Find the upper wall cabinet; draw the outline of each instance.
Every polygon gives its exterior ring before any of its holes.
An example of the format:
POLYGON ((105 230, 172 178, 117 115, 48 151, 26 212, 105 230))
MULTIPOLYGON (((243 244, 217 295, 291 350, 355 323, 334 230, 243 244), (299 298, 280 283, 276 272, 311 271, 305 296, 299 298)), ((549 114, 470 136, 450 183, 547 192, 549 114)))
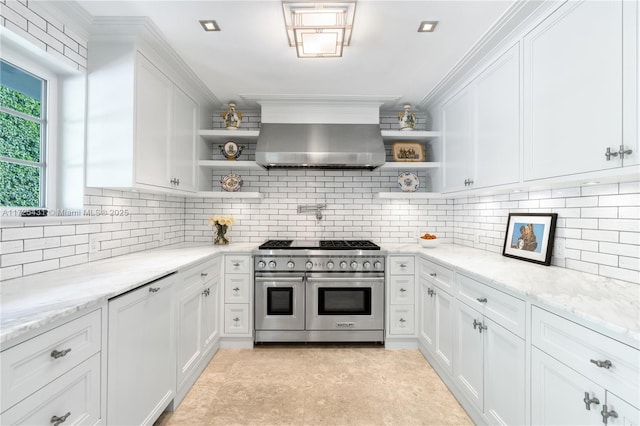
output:
MULTIPOLYGON (((101 34, 90 41, 88 64, 87 182, 87 186, 117 188, 132 188, 180 193, 196 191, 196 143, 199 114, 199 104, 187 90, 176 82, 176 73, 157 49, 151 48, 134 37, 119 37, 101 34)), ((173 57, 167 53, 166 58, 173 57)))
POLYGON ((524 37, 524 179, 529 180, 569 175, 609 169, 638 163, 637 110, 637 36, 634 29, 637 25, 637 2, 625 1, 583 1, 565 3, 524 37))
POLYGON ((519 110, 519 45, 516 44, 493 61, 466 86, 442 106, 442 124, 444 143, 444 157, 443 188, 445 192, 484 187, 518 182, 520 177, 519 110))

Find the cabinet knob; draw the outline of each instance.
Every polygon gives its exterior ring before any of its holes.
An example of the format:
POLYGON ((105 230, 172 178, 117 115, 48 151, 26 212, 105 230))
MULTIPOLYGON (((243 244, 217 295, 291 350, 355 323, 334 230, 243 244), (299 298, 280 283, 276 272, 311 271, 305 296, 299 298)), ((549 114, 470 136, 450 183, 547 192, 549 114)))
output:
POLYGON ((406 292, 407 290, 403 288, 401 288, 398 290, 402 293, 406 292))
POLYGON ((239 322, 240 320, 240 318, 238 317, 236 317, 232 320, 235 322, 239 322))
POLYGON ((487 298, 477 298, 477 301, 481 303, 487 303, 487 298))
POLYGON ((206 289, 201 293, 206 297, 208 297, 210 294, 210 288, 206 288, 208 289, 206 289))
POLYGON ((427 290, 427 294, 431 297, 433 297, 435 293, 435 291, 433 289, 429 288, 427 290))
POLYGON ((623 160, 625 155, 628 155, 632 154, 633 151, 630 149, 626 149, 625 151, 624 145, 620 145, 620 148, 618 152, 620 156, 620 159, 623 160))
POLYGON ((610 161, 611 159, 611 157, 616 157, 620 154, 617 152, 612 152, 610 147, 607 147, 605 154, 606 160, 606 161, 610 161))
POLYGON ((234 288, 233 289, 234 292, 239 292, 240 288, 239 290, 239 287, 236 287, 234 288))
POLYGON ((471 179, 465 179, 464 184, 465 186, 469 186, 473 185, 474 181, 471 179))
POLYGON ((151 293, 155 293, 159 291, 161 289, 159 288, 149 287, 149 292, 151 293))
POLYGON ((609 417, 618 418, 618 413, 614 410, 609 411, 607 410, 607 406, 605 403, 601 412, 604 425, 608 423, 608 419, 609 417))
POLYGON ((50 422, 53 423, 53 426, 58 426, 66 421, 67 419, 71 414, 72 413, 68 412, 65 415, 61 416, 52 416, 50 422))
POLYGON ((473 328, 476 329, 478 328, 476 327, 482 323, 478 322, 475 318, 473 321, 473 328))
POLYGON ((57 350, 53 350, 50 355, 52 357, 55 359, 57 359, 66 356, 71 350, 71 348, 68 348, 61 351, 57 350))
POLYGON ((437 274, 435 273, 430 273, 429 276, 433 278, 436 278, 437 276, 437 274))
POLYGON ((609 369, 612 365, 611 361, 609 360, 602 361, 598 360, 591 359, 590 362, 596 365, 601 368, 604 368, 609 369))
POLYGON ((400 265, 399 263, 399 267, 404 268, 407 266, 405 263, 401 263, 400 265))
POLYGON ((479 323, 478 326, 478 330, 480 334, 481 332, 482 334, 483 330, 487 330, 488 327, 484 324, 483 323, 479 323))
POLYGON ((405 319, 401 317, 399 320, 400 323, 403 323, 407 321, 405 319))
POLYGON ((233 265, 236 269, 237 268, 240 266, 240 263, 236 262, 237 263, 233 263, 233 265))
POLYGON ((201 275, 201 277, 205 277, 209 275, 208 274, 207 272, 203 272, 199 275, 201 275))
POLYGON ((595 397, 591 398, 590 399, 589 392, 585 392, 584 395, 583 402, 584 400, 586 410, 590 410, 590 405, 592 404, 596 404, 597 406, 600 402, 599 399, 595 397))

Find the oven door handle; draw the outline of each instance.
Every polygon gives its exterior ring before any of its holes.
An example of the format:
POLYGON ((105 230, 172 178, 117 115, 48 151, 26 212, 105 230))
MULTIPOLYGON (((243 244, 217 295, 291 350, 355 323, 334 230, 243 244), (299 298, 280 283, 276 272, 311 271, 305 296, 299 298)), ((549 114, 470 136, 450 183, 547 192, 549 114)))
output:
POLYGON ((384 277, 344 277, 340 278, 334 277, 330 278, 326 277, 310 277, 306 278, 310 281, 327 282, 340 282, 351 281, 384 282, 384 277))
POLYGON ((271 282, 275 281, 280 282, 303 282, 305 277, 301 277, 299 276, 297 277, 255 277, 255 281, 258 282, 271 282))

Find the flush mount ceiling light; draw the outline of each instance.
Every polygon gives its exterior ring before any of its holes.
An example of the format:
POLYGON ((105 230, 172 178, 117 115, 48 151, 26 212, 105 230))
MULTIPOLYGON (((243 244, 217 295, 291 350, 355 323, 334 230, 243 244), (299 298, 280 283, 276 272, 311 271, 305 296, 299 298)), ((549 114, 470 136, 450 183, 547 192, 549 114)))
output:
POLYGON ((343 46, 349 46, 354 18, 356 0, 339 2, 293 2, 283 1, 285 23, 290 46, 295 47, 298 57, 303 58, 334 57, 342 57, 343 46))
POLYGON ((199 20, 200 24, 201 24, 205 31, 209 32, 210 31, 220 31, 220 29, 215 20, 199 20))
POLYGON ((433 32, 438 23, 438 21, 422 21, 419 26, 418 31, 419 32, 433 32))

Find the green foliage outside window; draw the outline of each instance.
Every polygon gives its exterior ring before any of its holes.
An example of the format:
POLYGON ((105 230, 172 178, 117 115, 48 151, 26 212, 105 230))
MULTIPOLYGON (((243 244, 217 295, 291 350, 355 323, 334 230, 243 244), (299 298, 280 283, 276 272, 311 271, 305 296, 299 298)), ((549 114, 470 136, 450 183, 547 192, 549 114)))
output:
MULTIPOLYGON (((40 193, 40 175, 42 168, 35 165, 18 164, 4 161, 0 161, 0 206, 37 207, 41 206, 40 193)), ((41 124, 37 122, 6 113, 0 112, 0 156, 39 163, 41 154, 40 137, 41 124)), ((0 86, 0 105, 6 108, 26 114, 35 118, 39 118, 41 114, 41 104, 38 100, 4 86, 0 86)))

